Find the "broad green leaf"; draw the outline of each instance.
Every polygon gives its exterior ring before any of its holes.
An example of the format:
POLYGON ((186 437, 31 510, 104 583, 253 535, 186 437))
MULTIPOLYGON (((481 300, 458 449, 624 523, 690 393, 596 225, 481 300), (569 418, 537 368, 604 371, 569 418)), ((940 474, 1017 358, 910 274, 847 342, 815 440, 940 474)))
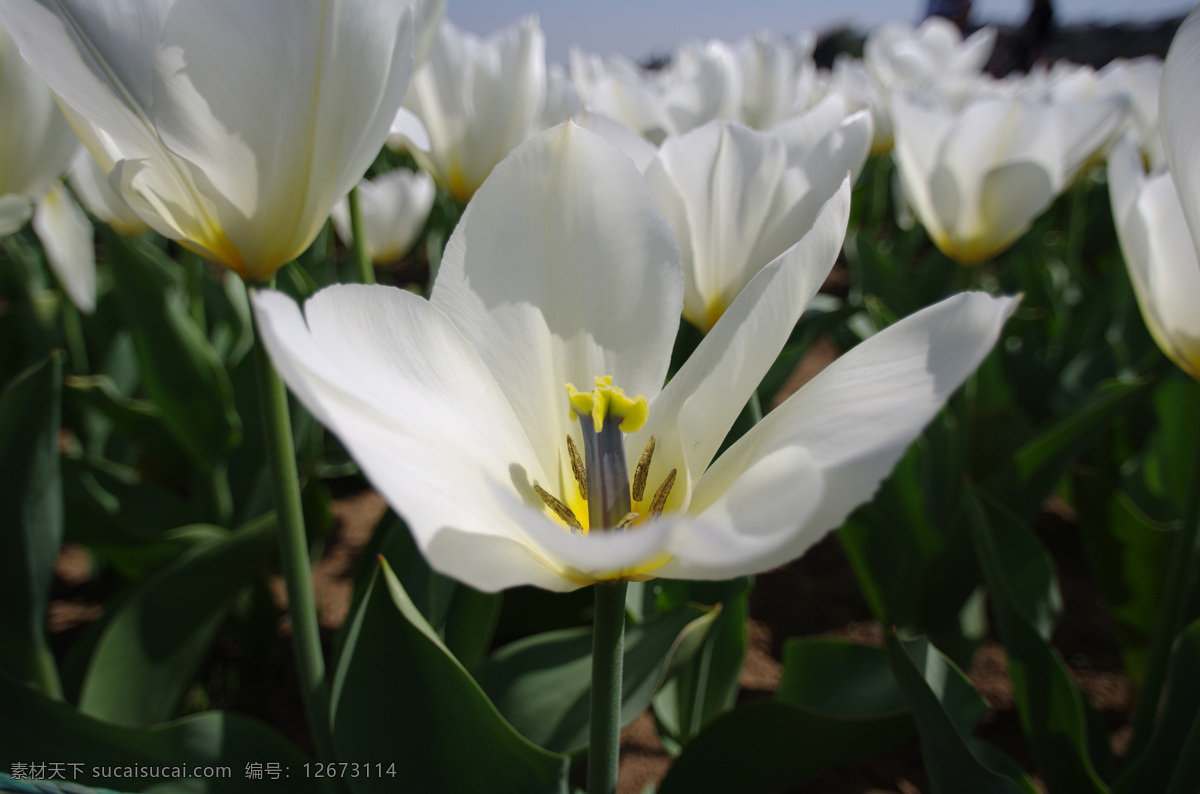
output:
POLYGON ((0 673, 0 765, 9 770, 12 763, 59 760, 82 765, 77 783, 129 792, 159 792, 163 794, 243 794, 248 791, 272 791, 317 794, 328 791, 324 781, 312 778, 304 769, 311 760, 271 728, 254 719, 239 714, 210 711, 146 729, 124 728, 79 714, 64 703, 53 701, 0 673), (212 777, 165 780, 128 771, 129 767, 170 767, 169 773, 190 772, 197 767, 215 767, 212 777), (277 762, 289 777, 248 779, 248 766, 277 762))
POLYGON ((1195 673, 1200 667, 1200 620, 1196 620, 1181 633, 1176 643, 1169 670, 1162 710, 1147 745, 1120 777, 1114 787, 1115 794, 1136 794, 1161 791, 1188 792, 1200 791, 1200 770, 1196 751, 1200 746, 1200 681, 1195 673))
MULTIPOLYGON (((588 741, 592 638, 591 628, 552 631, 513 642, 496 651, 478 671, 479 683, 503 715, 521 734, 540 746, 559 752, 574 752, 586 747, 588 741)), ((705 638, 720 610, 705 611, 695 607, 685 607, 640 625, 627 625, 624 642, 623 694, 621 712, 622 725, 628 725, 642 713, 671 670, 691 658, 705 638)))
POLYGON ((893 631, 887 638, 887 654, 897 681, 907 700, 920 737, 923 759, 932 782, 941 794, 1035 794, 1036 789, 1026 775, 1012 776, 1011 772, 1017 768, 996 750, 971 739, 971 732, 988 709, 987 704, 959 669, 924 638, 904 641, 893 631))
POLYGON ((431 628, 386 562, 381 560, 348 630, 331 689, 334 740, 339 758, 393 761, 404 776, 403 784, 384 778, 359 778, 346 781, 354 792, 376 791, 501 792, 532 794, 539 792, 566 792, 567 757, 541 750, 513 729, 431 628))
POLYGON ((743 577, 727 582, 692 582, 668 581, 663 587, 684 586, 690 602, 701 604, 719 604, 723 607, 696 654, 666 681, 654 698, 654 711, 663 745, 674 754, 716 716, 733 707, 740 688, 739 680, 747 644, 748 590, 752 577, 743 577))
POLYGON ((122 311, 131 331, 141 364, 143 384, 160 411, 164 422, 198 468, 206 471, 222 464, 240 440, 241 422, 233 404, 232 387, 220 358, 187 311, 166 293, 168 285, 162 274, 162 268, 150 257, 148 246, 140 246, 110 232, 105 238, 116 283, 116 291, 122 311))
POLYGON ((255 579, 274 556, 274 517, 268 515, 219 541, 196 546, 143 582, 108 621, 94 649, 82 684, 78 706, 81 713, 119 725, 143 727, 162 722, 174 715, 182 697, 209 650, 214 637, 238 593, 255 579))
POLYGON ((1103 748, 1089 737, 1087 713, 1082 697, 1062 660, 1046 639, 1055 609, 1053 571, 1048 556, 1023 522, 978 491, 974 491, 970 504, 968 522, 991 598, 993 611, 1007 655, 1020 720, 1040 772, 1051 792, 1108 792, 1108 788, 1095 768, 1111 766, 1110 759, 1100 756, 1094 760, 1091 754, 1103 748))
POLYGON ((886 655, 883 650, 840 639, 821 637, 789 638, 783 649, 783 674, 776 697, 781 701, 825 713, 857 717, 867 717, 873 714, 903 711, 909 706, 897 685, 886 655))
POLYGON ((839 765, 884 750, 912 734, 912 721, 893 680, 882 651, 835 640, 792 640, 789 646, 785 684, 777 700, 745 703, 717 717, 685 746, 660 786, 659 794, 679 794, 698 791, 753 792, 780 790, 839 765), (830 696, 818 694, 824 686, 830 696))
POLYGON ((60 696, 58 675, 44 635, 45 615, 55 564, 63 534, 63 497, 58 448, 62 375, 61 356, 53 355, 17 376, 0 395, 0 557, 6 566, 0 582, 0 669, 20 680, 39 687, 51 696, 60 696))
POLYGON ((503 593, 484 593, 461 583, 455 590, 443 632, 447 646, 468 670, 474 670, 483 659, 490 645, 503 602, 503 593))

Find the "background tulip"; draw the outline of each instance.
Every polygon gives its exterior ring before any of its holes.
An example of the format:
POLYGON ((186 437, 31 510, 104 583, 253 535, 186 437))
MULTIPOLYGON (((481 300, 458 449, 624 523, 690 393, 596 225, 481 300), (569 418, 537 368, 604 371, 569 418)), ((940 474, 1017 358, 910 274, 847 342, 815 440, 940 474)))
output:
MULTIPOLYGON (((377 264, 390 264, 405 254, 419 235, 429 215, 436 193, 434 183, 427 173, 397 169, 373 179, 366 179, 359 183, 359 196, 365 240, 370 259, 377 264)), ((336 230, 343 243, 349 245, 353 238, 347 201, 343 201, 334 206, 331 216, 336 230)))
POLYGON ((407 87, 413 52, 413 10, 408 4, 341 0, 326 3, 132 0, 117 8, 78 1, 13 0, 0 13, 29 62, 57 94, 89 148, 123 199, 149 226, 254 281, 265 279, 309 246, 337 200, 347 193, 375 158, 407 87))

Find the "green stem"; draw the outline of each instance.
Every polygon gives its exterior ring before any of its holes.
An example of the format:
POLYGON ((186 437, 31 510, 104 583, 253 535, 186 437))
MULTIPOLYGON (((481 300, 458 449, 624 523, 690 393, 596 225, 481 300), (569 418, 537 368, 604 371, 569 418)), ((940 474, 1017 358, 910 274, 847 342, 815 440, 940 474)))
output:
POLYGON ((315 605, 307 543, 302 513, 296 463, 286 391, 271 361, 256 326, 255 354, 259 393, 266 439, 268 461, 272 475, 283 573, 285 577, 298 677, 309 727, 319 760, 330 763, 335 757, 330 729, 329 694, 315 605))
POLYGON ((1195 574, 1200 540, 1200 440, 1194 443, 1189 478, 1190 485, 1184 508, 1182 525, 1176 536, 1161 592, 1142 684, 1134 714, 1134 732, 1127 758, 1132 759, 1143 749, 1152 732, 1173 644, 1183 624, 1188 592, 1195 574))
POLYGON ((1078 275, 1081 263, 1083 240, 1087 220, 1086 209, 1086 193, 1087 185, 1081 176, 1070 190, 1070 210, 1066 256, 1068 268, 1072 275, 1078 275))
POLYGON ((1188 794, 1195 791, 1195 782, 1200 776, 1200 714, 1193 721, 1181 753, 1177 756, 1178 760, 1167 790, 1167 794, 1188 794))
POLYGON ((352 259, 355 265, 359 281, 364 284, 376 284, 374 269, 367 249, 363 226, 363 220, 360 208, 359 191, 356 185, 348 195, 348 200, 353 240, 351 251, 352 259))
POLYGON ((89 372, 90 368, 79 311, 70 300, 64 298, 62 305, 62 318, 64 339, 68 354, 68 361, 72 374, 83 375, 89 372))
POLYGON ((615 794, 618 776, 620 719, 622 692, 624 628, 627 582, 600 582, 595 585, 595 603, 590 711, 590 737, 588 755, 588 794, 615 794))

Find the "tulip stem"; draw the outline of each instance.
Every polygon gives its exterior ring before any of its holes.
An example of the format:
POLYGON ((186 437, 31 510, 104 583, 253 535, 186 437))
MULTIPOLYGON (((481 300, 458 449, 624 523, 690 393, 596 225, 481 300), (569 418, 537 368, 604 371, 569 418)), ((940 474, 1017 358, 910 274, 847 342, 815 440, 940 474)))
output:
POLYGON ((302 512, 296 462, 286 390, 272 363, 256 326, 255 353, 259 394, 266 440, 268 461, 273 481, 282 568, 285 579, 298 677, 310 731, 319 760, 330 763, 335 757, 330 729, 329 692, 315 606, 307 541, 302 512))
POLYGON ((1189 476, 1189 488, 1184 506, 1182 527, 1177 531, 1161 592, 1141 689, 1134 714, 1134 733, 1127 756, 1131 760, 1143 749, 1152 732, 1173 644, 1183 624, 1188 592, 1195 574, 1200 553, 1200 454, 1200 439, 1194 444, 1189 476))
POLYGON ((352 232, 352 240, 351 255, 356 268, 359 281, 364 284, 376 284, 374 268, 369 255, 366 244, 359 198, 359 190, 356 185, 347 196, 352 232))
POLYGON ((594 585, 595 599, 590 715, 590 736, 588 762, 588 794, 615 794, 617 786, 621 713, 625 611, 627 582, 600 582, 594 585))

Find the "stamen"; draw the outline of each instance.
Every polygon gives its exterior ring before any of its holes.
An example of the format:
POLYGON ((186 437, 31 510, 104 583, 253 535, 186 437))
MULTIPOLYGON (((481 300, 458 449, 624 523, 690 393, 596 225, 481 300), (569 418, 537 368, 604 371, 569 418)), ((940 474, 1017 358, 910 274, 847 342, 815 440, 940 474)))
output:
POLYGON ((616 524, 615 529, 622 529, 629 528, 637 518, 639 518, 641 514, 634 512, 629 512, 616 524))
POLYGON ((632 486, 632 497, 634 501, 642 501, 644 494, 649 470, 656 443, 655 435, 651 435, 637 465, 632 486))
POLYGON ((555 514, 573 529, 578 531, 582 531, 582 526, 571 509, 538 485, 534 484, 534 489, 545 505, 551 509, 555 514))
POLYGON ((588 490, 586 472, 582 459, 570 435, 568 435, 566 440, 573 474, 578 486, 579 493, 582 499, 588 500, 588 490))
POLYGON ((651 505, 650 513, 652 518, 658 518, 662 513, 676 478, 677 469, 672 469, 667 476, 654 495, 651 505))

